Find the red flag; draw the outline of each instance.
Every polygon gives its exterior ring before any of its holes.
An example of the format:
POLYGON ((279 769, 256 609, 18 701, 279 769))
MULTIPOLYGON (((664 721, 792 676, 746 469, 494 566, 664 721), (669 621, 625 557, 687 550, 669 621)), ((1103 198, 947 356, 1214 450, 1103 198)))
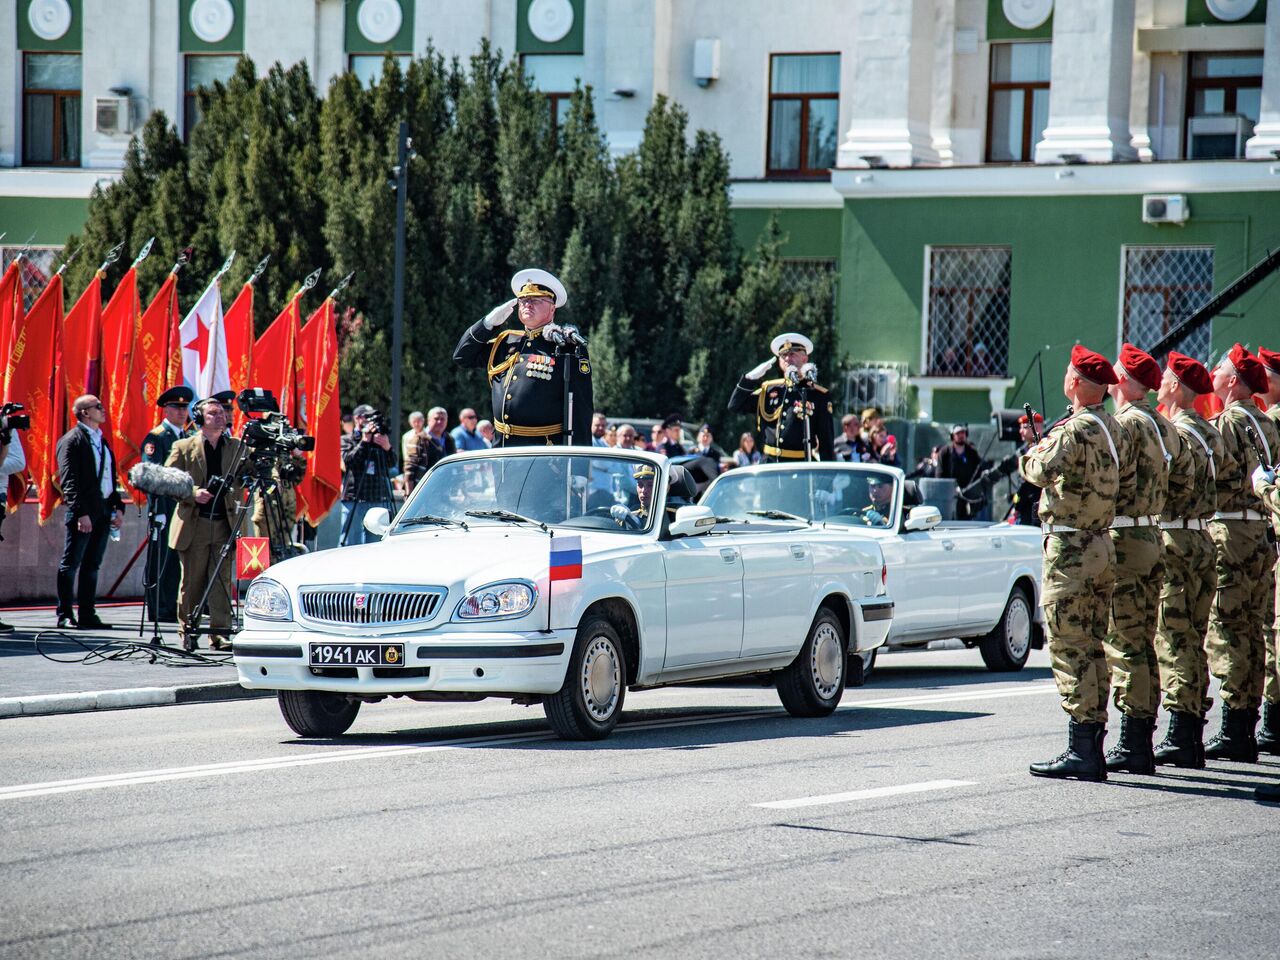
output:
POLYGON ((65 429, 72 427, 71 410, 74 400, 84 394, 96 393, 99 389, 99 366, 101 354, 102 311, 101 292, 102 270, 98 272, 64 319, 60 368, 65 378, 65 429))
POLYGON ((306 474, 298 489, 300 505, 309 523, 318 526, 337 500, 341 486, 341 475, 338 349, 334 301, 328 297, 323 305, 309 318, 298 339, 297 359, 303 371, 303 410, 305 431, 315 437, 315 449, 307 454, 308 466, 306 474))
POLYGON ((269 543, 269 537, 241 536, 236 543, 236 578, 243 580, 250 580, 266 570, 271 565, 269 543))
MULTIPOLYGON (((231 388, 237 393, 252 385, 254 337, 253 308, 253 285, 246 282, 230 308, 224 313, 223 326, 225 331, 231 388)), ((233 420, 233 434, 239 435, 244 423, 244 416, 237 406, 233 420)))
POLYGON ((1211 419, 1223 410, 1224 405, 1220 399, 1213 393, 1209 393, 1197 396, 1193 404, 1194 408, 1200 415, 1206 419, 1211 419))
POLYGON ((254 345, 254 385, 271 390, 277 399, 281 412, 294 421, 297 415, 297 339, 300 325, 299 294, 294 296, 254 345))
MULTIPOLYGON (((108 414, 108 423, 104 425, 104 431, 110 438, 118 469, 119 480, 128 488, 127 479, 128 470, 141 459, 143 439, 152 424, 144 400, 143 372, 140 363, 135 361, 135 352, 140 340, 142 314, 135 268, 131 267, 126 273, 102 312, 102 334, 103 380, 101 397, 108 414)), ((131 496, 137 504, 146 501, 139 492, 130 489, 131 496)))
MULTIPOLYGON (((14 259, 0 279, 0 358, 10 357, 11 346, 15 341, 15 330, 22 321, 23 311, 23 287, 21 277, 21 267, 22 257, 14 259)), ((8 397, 7 390, 6 370, 0 370, 0 396, 8 397)))
POLYGON ((14 326, 11 338, 12 347, 7 366, 5 401, 23 403, 32 423, 22 439, 27 462, 26 474, 36 485, 41 499, 41 522, 47 520, 57 495, 51 480, 56 473, 55 447, 61 432, 63 404, 61 381, 56 375, 57 346, 63 317, 63 292, 61 275, 57 274, 50 281, 26 315, 14 326))
POLYGON ((135 349, 135 379, 142 379, 142 404, 148 412, 155 407, 160 394, 178 383, 169 379, 170 335, 178 314, 177 273, 170 272, 150 304, 142 315, 138 343, 135 349))

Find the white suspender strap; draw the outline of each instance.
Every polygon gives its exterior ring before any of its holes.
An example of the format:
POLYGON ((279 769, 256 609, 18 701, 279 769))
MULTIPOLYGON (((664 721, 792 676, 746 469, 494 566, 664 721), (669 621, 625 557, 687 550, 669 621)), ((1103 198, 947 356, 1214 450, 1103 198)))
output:
POLYGON ((1102 430, 1107 440, 1111 455, 1114 463, 1119 467, 1118 454, 1112 437, 1103 420, 1095 414, 1087 410, 1082 410, 1079 414, 1094 420, 1102 430))
POLYGON ((1267 456, 1268 466, 1274 461, 1274 459, 1267 440, 1258 421, 1250 411, 1242 404, 1239 409, 1246 415, 1253 425, 1259 439, 1267 456))
POLYGON ((1138 413, 1149 423, 1155 434, 1162 451, 1162 454, 1166 464, 1172 460, 1172 456, 1164 444, 1161 432, 1155 418, 1148 412, 1139 408, 1135 407, 1134 412, 1138 413))
POLYGON ((1195 438, 1204 451, 1208 459, 1210 474, 1211 478, 1216 481, 1216 466, 1212 449, 1210 445, 1199 433, 1196 429, 1184 420, 1181 425, 1191 436, 1195 438))

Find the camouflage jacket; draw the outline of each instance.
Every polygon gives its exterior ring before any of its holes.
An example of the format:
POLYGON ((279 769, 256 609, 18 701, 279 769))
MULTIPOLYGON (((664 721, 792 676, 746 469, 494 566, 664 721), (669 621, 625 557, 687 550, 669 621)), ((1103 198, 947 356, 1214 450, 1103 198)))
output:
POLYGON ((1168 420, 1154 411, 1145 399, 1127 404, 1113 416, 1125 438, 1126 455, 1121 459, 1119 486, 1115 511, 1117 516, 1135 517, 1154 516, 1162 513, 1168 492, 1170 463, 1178 454, 1181 442, 1176 430, 1168 420))
POLYGON ((1020 468, 1024 479, 1044 489, 1039 508, 1041 522, 1059 524, 1085 530, 1101 531, 1108 528, 1115 516, 1116 497, 1119 485, 1119 463, 1123 461, 1127 451, 1120 449, 1125 440, 1113 419, 1100 404, 1087 407, 1066 419, 1020 458, 1020 468))
POLYGON ((1225 464, 1229 469, 1233 462, 1226 452, 1222 438, 1215 427, 1193 410, 1182 410, 1172 420, 1181 437, 1181 448, 1171 465, 1168 494, 1163 516, 1165 520, 1184 519, 1205 519, 1211 517, 1217 508, 1215 473, 1225 464))
POLYGON ((1274 456, 1280 440, 1276 435, 1276 425, 1256 407, 1251 400, 1236 400, 1227 404, 1213 421, 1221 434, 1226 449, 1232 458, 1231 468, 1225 471, 1220 463, 1217 473, 1217 511, 1230 512, 1260 509, 1260 502, 1251 485, 1250 475, 1259 464, 1259 459, 1245 428, 1255 425, 1274 456))

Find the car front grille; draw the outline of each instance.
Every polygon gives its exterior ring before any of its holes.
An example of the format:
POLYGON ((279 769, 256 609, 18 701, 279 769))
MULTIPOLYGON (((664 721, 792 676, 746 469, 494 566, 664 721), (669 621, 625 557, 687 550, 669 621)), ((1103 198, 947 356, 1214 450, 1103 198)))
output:
POLYGON ((347 626, 395 626, 429 621, 436 614, 446 594, 445 590, 438 588, 413 589, 372 587, 364 588, 340 587, 305 588, 300 595, 303 617, 316 623, 347 626))

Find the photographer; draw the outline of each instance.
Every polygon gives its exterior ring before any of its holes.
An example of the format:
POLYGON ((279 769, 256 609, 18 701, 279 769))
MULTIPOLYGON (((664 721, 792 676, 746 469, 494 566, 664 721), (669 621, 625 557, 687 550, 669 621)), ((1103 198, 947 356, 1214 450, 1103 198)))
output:
POLYGON ((218 399, 207 398, 194 404, 191 418, 199 432, 174 443, 166 465, 189 473, 194 484, 193 496, 178 503, 169 531, 169 546, 178 553, 181 572, 178 600, 178 614, 184 649, 193 650, 198 647, 198 635, 193 629, 199 622, 201 599, 216 568, 217 584, 208 592, 207 605, 210 619, 211 647, 216 650, 230 649, 232 563, 218 563, 220 552, 233 533, 229 517, 235 516, 235 500, 240 492, 233 475, 241 465, 241 441, 226 435, 227 415, 218 399))
POLYGON ((394 512, 394 503, 391 497, 390 476, 397 463, 384 418, 369 404, 360 404, 353 412, 355 427, 352 433, 344 436, 341 442, 341 452, 344 469, 341 497, 342 531, 339 544, 374 542, 363 526, 364 516, 371 507, 382 505, 394 512))
MULTIPOLYGON (((19 404, 7 404, 0 408, 0 524, 2 524, 6 509, 8 480, 11 475, 21 472, 26 466, 25 455, 17 431, 30 422, 18 414, 23 407, 19 404)), ((0 621, 0 634, 11 633, 14 629, 12 625, 0 621)))

